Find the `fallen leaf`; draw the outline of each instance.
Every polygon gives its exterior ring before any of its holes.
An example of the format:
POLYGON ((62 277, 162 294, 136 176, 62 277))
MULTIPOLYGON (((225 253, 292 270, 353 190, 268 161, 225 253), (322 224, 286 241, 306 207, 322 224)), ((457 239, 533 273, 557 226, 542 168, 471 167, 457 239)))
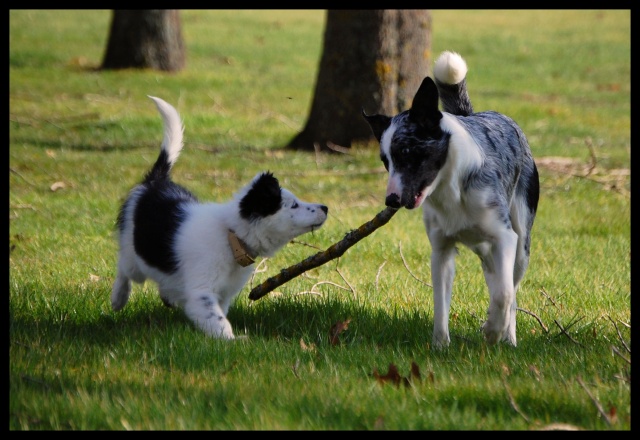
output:
POLYGON ((534 365, 530 365, 529 367, 529 371, 534 375, 537 381, 540 381, 541 378, 541 374, 538 368, 534 365))
POLYGON ((411 368, 411 377, 418 379, 416 380, 421 380, 421 377, 418 365, 414 362, 416 361, 412 361, 411 368))
POLYGON ((54 192, 60 189, 62 189, 66 187, 66 185, 64 182, 60 181, 58 182, 56 182, 51 185, 50 189, 54 192))
POLYGON ((348 329, 348 325, 352 319, 349 318, 344 321, 335 323, 331 328, 329 336, 330 344, 335 346, 339 344, 340 342, 339 338, 339 334, 348 329))
POLYGON ((300 347, 301 347, 303 351, 316 352, 316 348, 315 344, 311 343, 310 345, 307 345, 301 337, 300 342, 300 347))
POLYGON ((96 282, 100 280, 100 277, 96 275, 92 274, 89 274, 89 277, 90 281, 95 282, 96 282))
POLYGON ((401 383, 407 387, 409 386, 412 378, 421 379, 418 365, 413 361, 411 365, 411 375, 408 377, 404 377, 399 374, 398 369, 396 365, 392 363, 389 364, 388 371, 386 375, 381 375, 376 368, 374 368, 373 375, 376 379, 381 385, 387 382, 390 382, 397 386, 401 383))
POLYGON ((398 386, 401 380, 401 377, 396 366, 392 363, 390 363, 388 369, 387 375, 380 375, 375 367, 372 375, 377 379, 379 383, 383 384, 387 382, 390 382, 398 386))

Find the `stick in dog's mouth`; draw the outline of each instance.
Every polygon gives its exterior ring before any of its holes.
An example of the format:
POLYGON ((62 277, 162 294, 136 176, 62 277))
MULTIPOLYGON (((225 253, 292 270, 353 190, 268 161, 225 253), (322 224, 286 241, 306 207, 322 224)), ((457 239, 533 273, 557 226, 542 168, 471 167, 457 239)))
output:
POLYGON ((340 257, 348 249, 380 227, 387 223, 399 208, 386 207, 383 211, 379 212, 375 217, 358 228, 347 233, 342 240, 334 244, 325 250, 317 253, 298 263, 280 271, 278 274, 268 279, 250 291, 249 298, 253 300, 259 299, 277 287, 305 272, 309 270, 320 266, 333 259, 340 257))

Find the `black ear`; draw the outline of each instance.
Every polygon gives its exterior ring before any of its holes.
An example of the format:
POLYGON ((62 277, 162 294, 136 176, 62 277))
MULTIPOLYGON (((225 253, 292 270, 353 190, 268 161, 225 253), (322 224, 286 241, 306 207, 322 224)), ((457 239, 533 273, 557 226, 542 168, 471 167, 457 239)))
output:
POLYGON ((384 131, 390 126, 391 118, 387 116, 377 114, 375 115, 367 115, 362 108, 362 114, 365 119, 368 123, 371 129, 373 134, 379 142, 384 131))
POLYGON ((280 209, 282 200, 281 189, 278 180, 269 172, 265 172, 255 177, 248 192, 240 201, 240 215, 247 220, 251 220, 272 215, 280 209))
POLYGON ((412 107, 409 112, 409 116, 412 121, 423 126, 428 129, 434 129, 438 127, 442 114, 438 109, 438 104, 439 96, 437 88, 433 80, 429 77, 425 77, 421 85, 415 95, 413 100, 412 107))

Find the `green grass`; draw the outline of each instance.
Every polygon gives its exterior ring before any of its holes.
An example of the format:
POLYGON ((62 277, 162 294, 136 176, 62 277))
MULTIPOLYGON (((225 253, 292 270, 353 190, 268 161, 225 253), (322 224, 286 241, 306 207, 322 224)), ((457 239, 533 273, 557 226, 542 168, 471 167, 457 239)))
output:
POLYGON ((518 314, 518 347, 485 345, 479 331, 489 300, 478 259, 461 247, 452 302, 450 348, 438 352, 430 346, 432 327, 429 244, 418 212, 400 210, 389 223, 337 259, 294 279, 257 301, 247 299, 250 289, 282 269, 341 239, 345 233, 367 221, 383 208, 386 177, 374 145, 355 145, 350 155, 316 155, 280 150, 306 123, 322 47, 323 11, 184 11, 182 16, 188 67, 177 74, 133 70, 96 72, 105 51, 110 11, 14 11, 10 11, 9 372, 9 426, 11 430, 178 429, 251 430, 480 430, 530 430, 560 424, 587 430, 631 430, 630 343, 630 11, 433 11, 433 55, 447 49, 461 53, 469 63, 469 87, 475 109, 507 112, 524 127, 541 170, 541 200, 533 234, 531 263, 518 296, 518 314), (324 228, 301 238, 261 265, 228 314, 236 333, 247 337, 232 342, 209 339, 196 331, 181 311, 163 307, 153 283, 135 287, 130 303, 119 313, 111 312, 109 296, 115 270, 117 249, 113 226, 119 203, 155 159, 163 132, 160 119, 148 95, 159 96, 177 106, 186 123, 185 148, 174 170, 174 177, 204 200, 225 200, 257 172, 268 168, 304 200, 326 202, 331 212, 324 228), (379 384, 373 373, 385 374, 392 363, 411 385, 379 384), (337 346, 328 341, 332 325, 351 319, 337 346), (412 361, 418 366, 421 378, 411 377, 412 361))

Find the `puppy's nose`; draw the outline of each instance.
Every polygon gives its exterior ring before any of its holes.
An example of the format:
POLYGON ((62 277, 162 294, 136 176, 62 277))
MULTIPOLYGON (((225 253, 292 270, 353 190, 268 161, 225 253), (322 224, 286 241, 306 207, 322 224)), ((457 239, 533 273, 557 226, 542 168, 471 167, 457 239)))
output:
POLYGON ((321 205, 320 208, 323 212, 324 211, 325 214, 328 214, 328 207, 324 205, 321 205))
POLYGON ((386 206, 394 208, 399 208, 401 207, 400 198, 397 194, 394 193, 387 196, 385 202, 386 206))

